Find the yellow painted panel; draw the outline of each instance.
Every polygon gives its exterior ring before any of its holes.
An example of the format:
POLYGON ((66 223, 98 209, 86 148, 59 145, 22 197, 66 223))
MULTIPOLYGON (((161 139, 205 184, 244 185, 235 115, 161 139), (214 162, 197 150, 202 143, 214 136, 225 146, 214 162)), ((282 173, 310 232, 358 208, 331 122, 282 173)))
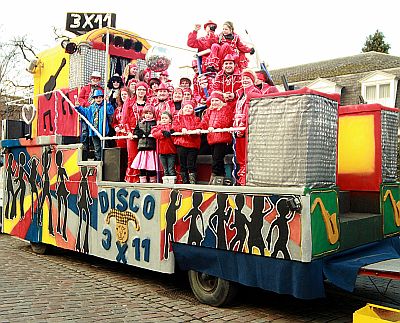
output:
POLYGON ((372 174, 375 170, 375 140, 376 140, 374 132, 374 115, 365 115, 363 116, 344 116, 339 118, 338 151, 338 174, 372 174))

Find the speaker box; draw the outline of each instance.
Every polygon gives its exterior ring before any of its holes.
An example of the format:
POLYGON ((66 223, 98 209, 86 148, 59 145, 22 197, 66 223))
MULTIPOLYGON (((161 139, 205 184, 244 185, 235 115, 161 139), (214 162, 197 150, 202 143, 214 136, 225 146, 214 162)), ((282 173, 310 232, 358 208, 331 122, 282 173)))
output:
POLYGON ((124 148, 105 148, 103 151, 103 181, 124 181, 125 174, 127 166, 127 159, 128 161, 127 150, 124 148))
POLYGON ((24 121, 16 120, 2 120, 2 139, 14 139, 23 138, 31 134, 31 125, 26 124, 24 121))

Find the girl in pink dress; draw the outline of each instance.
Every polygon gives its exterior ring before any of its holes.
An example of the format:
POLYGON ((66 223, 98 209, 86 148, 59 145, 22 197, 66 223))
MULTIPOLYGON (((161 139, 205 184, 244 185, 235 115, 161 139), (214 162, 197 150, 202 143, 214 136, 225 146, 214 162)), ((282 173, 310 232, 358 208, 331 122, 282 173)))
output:
POLYGON ((141 183, 146 183, 148 182, 153 183, 157 183, 157 171, 158 167, 157 163, 156 144, 156 139, 150 136, 152 128, 156 126, 157 122, 156 121, 153 107, 149 105, 146 105, 143 110, 143 116, 142 120, 138 123, 134 131, 134 135, 138 136, 138 152, 131 166, 132 168, 140 170, 140 174, 139 178, 141 183))

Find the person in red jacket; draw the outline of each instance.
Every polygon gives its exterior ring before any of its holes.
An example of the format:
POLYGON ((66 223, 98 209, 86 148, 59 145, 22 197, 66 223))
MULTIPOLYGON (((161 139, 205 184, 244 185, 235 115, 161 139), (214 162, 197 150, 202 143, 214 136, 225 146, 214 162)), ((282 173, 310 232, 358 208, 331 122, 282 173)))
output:
MULTIPOLYGON (((97 90, 102 90, 104 94, 104 90, 100 83, 102 78, 100 72, 96 71, 93 71, 90 77, 90 83, 86 85, 81 88, 79 93, 78 100, 80 106, 84 107, 88 107, 94 102, 93 93, 97 90)), ((83 145, 82 160, 87 160, 88 156, 89 148, 89 128, 85 122, 81 121, 81 130, 80 141, 83 145)))
POLYGON ((231 127, 233 123, 233 111, 225 102, 222 91, 213 91, 208 100, 209 106, 203 116, 201 125, 202 129, 211 131, 207 135, 207 140, 210 146, 212 154, 212 172, 210 182, 210 184, 215 184, 222 185, 225 177, 225 168, 224 159, 227 153, 228 145, 230 145, 232 141, 232 135, 228 132, 213 132, 214 129, 225 128, 231 127))
MULTIPOLYGON (((147 83, 143 82, 137 82, 135 89, 135 96, 127 99, 124 103, 123 107, 123 111, 122 122, 125 128, 125 131, 127 135, 133 134, 136 127, 142 116, 142 112, 147 102, 147 95, 148 87, 147 83)), ((125 178, 125 182, 135 183, 139 182, 139 170, 132 168, 132 164, 138 152, 138 138, 132 138, 127 140, 128 162, 125 178)))
POLYGON ((175 106, 172 100, 169 99, 169 90, 166 84, 162 83, 161 83, 159 87, 156 90, 156 100, 152 101, 151 102, 154 108, 156 120, 159 121, 161 116, 161 112, 168 111, 173 117, 175 114, 175 106))
POLYGON ((243 44, 240 38, 234 31, 234 27, 232 22, 226 21, 223 25, 223 29, 221 34, 219 35, 218 42, 211 46, 211 52, 205 64, 207 65, 207 70, 212 71, 219 71, 222 66, 222 59, 228 54, 230 54, 238 56, 238 65, 240 69, 246 68, 248 65, 248 60, 245 54, 250 53, 251 55, 255 53, 255 49, 247 46, 243 44))
MULTIPOLYGON (((212 44, 217 43, 219 39, 215 33, 217 26, 218 25, 210 20, 204 25, 204 29, 206 32, 206 36, 198 38, 198 32, 201 28, 201 24, 195 24, 193 31, 189 33, 187 43, 189 47, 197 49, 198 53, 211 48, 212 44)), ((206 72, 204 63, 209 55, 210 54, 206 54, 201 57, 201 61, 203 62, 202 67, 202 71, 206 72)))
POLYGON ((156 127, 152 128, 151 132, 152 136, 156 139, 157 143, 157 150, 160 161, 163 168, 164 176, 162 179, 164 183, 175 183, 176 179, 175 163, 176 159, 176 148, 173 142, 171 135, 172 121, 172 117, 170 113, 165 111, 161 114, 160 123, 156 127))
POLYGON ((240 70, 237 68, 235 58, 233 55, 229 54, 225 56, 223 63, 222 69, 216 76, 212 88, 213 91, 218 91, 222 92, 225 100, 228 106, 230 106, 234 111, 236 104, 237 99, 236 92, 242 87, 241 76, 240 70))
POLYGON ((190 130, 199 130, 201 121, 195 114, 194 110, 196 103, 192 101, 183 101, 181 111, 174 117, 173 126, 173 130, 176 132, 182 132, 182 135, 174 136, 174 142, 176 146, 180 165, 180 170, 183 184, 189 183, 196 184, 196 167, 197 157, 200 147, 201 142, 200 131, 199 134, 185 134, 190 130))
POLYGON ((262 97, 262 92, 254 85, 256 78, 255 73, 249 69, 245 69, 242 73, 242 80, 243 88, 238 91, 237 96, 239 98, 236 105, 234 119, 234 127, 245 127, 245 131, 237 131, 234 145, 235 157, 235 168, 234 172, 236 179, 236 183, 239 185, 245 185, 246 181, 247 146, 248 116, 248 112, 250 105, 250 100, 253 98, 262 97))
POLYGON ((276 86, 273 85, 267 74, 264 70, 261 70, 256 72, 256 78, 255 85, 262 93, 263 94, 267 94, 278 93, 279 91, 276 86))
MULTIPOLYGON (((122 120, 123 118, 123 105, 126 100, 128 97, 128 92, 129 90, 125 87, 123 87, 117 95, 116 98, 116 108, 115 108, 113 117, 111 125, 115 130, 116 136, 122 136, 126 135, 125 131, 125 127, 122 120)), ((114 142, 116 142, 116 146, 119 148, 126 149, 127 147, 127 143, 126 139, 118 139, 114 142)))

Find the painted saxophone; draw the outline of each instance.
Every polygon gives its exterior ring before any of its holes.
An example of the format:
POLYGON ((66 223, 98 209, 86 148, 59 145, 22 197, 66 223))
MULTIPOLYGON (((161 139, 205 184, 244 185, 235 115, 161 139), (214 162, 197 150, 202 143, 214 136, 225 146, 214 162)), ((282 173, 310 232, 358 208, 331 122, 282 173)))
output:
POLYGON ((384 196, 384 202, 385 202, 388 196, 389 196, 393 210, 393 214, 396 225, 397 226, 399 227, 400 225, 400 201, 395 202, 397 201, 394 198, 392 193, 391 190, 387 190, 384 196))
POLYGON ((313 213, 317 205, 319 205, 321 209, 322 216, 324 221, 327 234, 329 243, 334 244, 338 241, 339 237, 339 231, 337 221, 337 214, 335 213, 334 212, 331 216, 329 213, 326 209, 320 197, 317 197, 314 201, 311 207, 311 213, 313 213))

